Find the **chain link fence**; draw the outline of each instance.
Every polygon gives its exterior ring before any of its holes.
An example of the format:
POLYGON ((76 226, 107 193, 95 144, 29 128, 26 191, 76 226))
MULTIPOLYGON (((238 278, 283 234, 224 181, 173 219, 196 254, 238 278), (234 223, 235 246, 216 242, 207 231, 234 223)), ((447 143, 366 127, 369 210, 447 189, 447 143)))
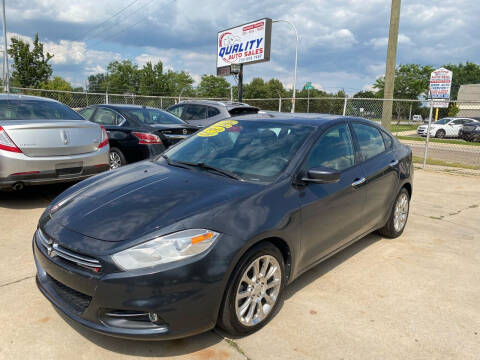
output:
MULTIPOLYGON (((399 99, 392 100, 365 98, 346 98, 324 97, 320 98, 296 98, 296 113, 317 113, 352 116, 365 118, 381 123, 384 102, 389 101, 392 106, 391 132, 402 142, 410 146, 413 152, 415 161, 423 166, 425 153, 427 155, 426 166, 431 167, 447 166, 459 168, 475 174, 480 175, 480 138, 476 141, 467 141, 459 138, 459 131, 464 124, 440 124, 434 121, 436 110, 434 109, 432 122, 431 137, 428 142, 424 136, 420 136, 417 131, 418 127, 427 128, 430 109, 428 101, 399 99)), ((11 88, 14 92, 24 94, 46 97, 56 99, 77 110, 90 105, 108 103, 141 105, 165 109, 179 102, 179 97, 157 96, 144 96, 132 94, 114 94, 60 91, 33 89, 11 88)), ((473 118, 480 118, 480 102, 465 102, 451 101, 448 109, 439 109, 437 118, 441 119, 450 115, 460 119, 473 118)), ((264 110, 286 112, 290 112, 292 107, 291 98, 244 99, 244 102, 264 110)), ((180 100, 196 99, 184 97, 180 100)), ((230 99, 210 99, 209 100, 228 100, 230 99)))

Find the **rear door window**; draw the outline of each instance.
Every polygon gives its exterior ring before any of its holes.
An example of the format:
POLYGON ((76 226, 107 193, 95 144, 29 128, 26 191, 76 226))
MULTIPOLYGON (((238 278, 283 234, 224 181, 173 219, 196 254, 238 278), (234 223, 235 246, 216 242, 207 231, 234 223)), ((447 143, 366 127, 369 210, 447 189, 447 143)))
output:
POLYGON ((97 110, 94 115, 91 121, 92 121, 101 125, 106 125, 108 126, 117 125, 116 117, 116 113, 113 111, 109 109, 103 108, 97 108, 97 110))
POLYGON ((391 137, 386 133, 382 131, 381 133, 383 137, 385 145, 386 150, 391 149, 393 141, 391 137))
POLYGON ((207 112, 208 118, 216 116, 221 113, 220 112, 217 108, 211 107, 209 105, 208 110, 208 114, 207 112))
POLYGON ((86 108, 81 110, 77 111, 86 119, 89 120, 93 113, 95 109, 96 108, 86 108))
POLYGON ((169 112, 180 118, 182 118, 182 115, 184 111, 185 107, 184 105, 176 105, 178 106, 174 106, 168 109, 168 113, 169 112))
POLYGON ((385 146, 384 141, 380 132, 377 128, 368 125, 357 123, 353 123, 352 126, 356 136, 359 145, 361 156, 364 161, 369 159, 385 151, 385 146))
POLYGON ((190 104, 192 105, 188 105, 181 118, 186 121, 193 120, 202 120, 206 119, 207 107, 207 106, 202 105, 198 105, 190 104))

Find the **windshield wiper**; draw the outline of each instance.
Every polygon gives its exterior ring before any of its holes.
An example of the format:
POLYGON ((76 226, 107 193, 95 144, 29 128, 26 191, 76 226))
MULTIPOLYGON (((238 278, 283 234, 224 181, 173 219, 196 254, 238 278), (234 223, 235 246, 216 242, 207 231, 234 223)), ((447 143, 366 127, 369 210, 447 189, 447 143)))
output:
POLYGON ((194 163, 196 162, 176 161, 176 163, 192 166, 198 167, 206 170, 210 170, 222 175, 236 180, 243 181, 243 180, 244 179, 237 175, 232 172, 214 167, 214 166, 209 165, 202 162, 194 163))
POLYGON ((175 162, 170 159, 167 155, 163 154, 159 155, 164 158, 167 162, 168 165, 173 166, 179 167, 187 169, 189 168, 185 166, 180 164, 179 162, 175 162))

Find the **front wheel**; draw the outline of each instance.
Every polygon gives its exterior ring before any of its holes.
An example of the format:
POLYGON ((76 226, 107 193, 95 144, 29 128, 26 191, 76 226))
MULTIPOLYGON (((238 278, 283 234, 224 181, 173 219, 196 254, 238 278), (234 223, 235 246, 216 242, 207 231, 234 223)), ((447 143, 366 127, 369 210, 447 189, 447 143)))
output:
POLYGON ((436 138, 445 138, 446 134, 445 130, 444 130, 441 129, 437 131, 435 135, 436 138))
POLYGON ((410 197, 408 191, 404 188, 402 188, 396 199, 388 220, 384 227, 378 230, 380 234, 390 238, 395 238, 399 236, 403 233, 408 218, 409 212, 409 205, 410 197))
POLYGON ((230 334, 235 336, 248 335, 258 330, 266 324, 272 317, 282 296, 285 283, 285 269, 283 257, 278 248, 270 243, 261 243, 247 252, 242 258, 234 271, 233 277, 226 291, 218 323, 220 327, 230 334))

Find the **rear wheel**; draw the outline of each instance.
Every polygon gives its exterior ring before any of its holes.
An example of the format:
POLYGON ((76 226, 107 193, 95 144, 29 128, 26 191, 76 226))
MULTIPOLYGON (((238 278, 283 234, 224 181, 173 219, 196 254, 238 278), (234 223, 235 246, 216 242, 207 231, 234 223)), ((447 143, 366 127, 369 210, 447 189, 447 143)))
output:
POLYGON ((272 318, 282 295, 285 281, 285 270, 283 257, 278 248, 270 243, 261 243, 247 252, 240 261, 236 268, 233 278, 226 291, 218 323, 220 327, 230 334, 237 336, 250 334, 260 329, 272 318))
POLYGON ((437 131, 435 135, 436 138, 445 138, 446 133, 445 130, 440 129, 440 130, 437 131))
POLYGON ((110 151, 109 157, 109 161, 110 169, 115 169, 120 167, 126 164, 126 161, 124 156, 122 152, 117 148, 111 148, 110 151))
POLYGON ((409 203, 410 199, 409 192, 404 188, 402 188, 396 199, 389 218, 387 222, 383 228, 379 229, 380 234, 390 238, 395 238, 399 236, 403 233, 405 226, 407 222, 409 211, 409 203))

